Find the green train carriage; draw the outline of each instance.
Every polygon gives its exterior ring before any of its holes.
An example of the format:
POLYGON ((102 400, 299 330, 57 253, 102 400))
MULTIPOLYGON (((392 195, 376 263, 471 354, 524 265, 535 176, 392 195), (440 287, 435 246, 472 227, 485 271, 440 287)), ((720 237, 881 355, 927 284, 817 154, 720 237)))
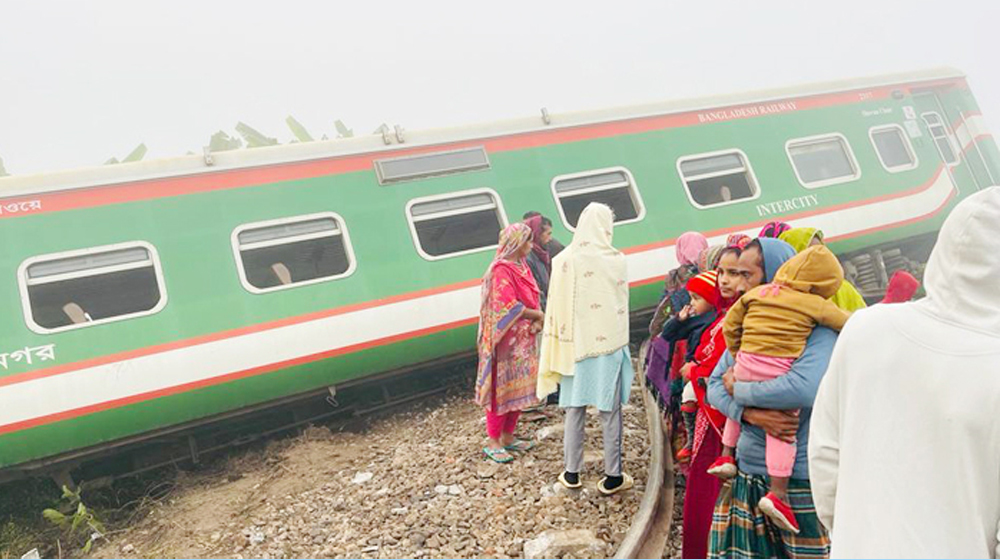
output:
POLYGON ((961 73, 944 69, 617 110, 561 115, 426 132, 389 131, 369 137, 226 152, 0 180, 0 309, 5 315, 0 352, 0 466, 7 478, 71 456, 75 457, 368 376, 469 352, 474 344, 479 302, 479 279, 492 255, 500 228, 532 209, 554 218, 556 236, 568 242, 581 208, 595 199, 613 205, 616 215, 615 243, 628 254, 632 310, 639 312, 656 304, 665 272, 675 266, 672 244, 681 232, 698 229, 717 241, 734 231, 752 233, 773 218, 824 229, 835 250, 846 256, 847 270, 869 296, 877 294, 894 267, 920 265, 944 216, 959 199, 992 184, 1000 174, 1000 155, 961 73))

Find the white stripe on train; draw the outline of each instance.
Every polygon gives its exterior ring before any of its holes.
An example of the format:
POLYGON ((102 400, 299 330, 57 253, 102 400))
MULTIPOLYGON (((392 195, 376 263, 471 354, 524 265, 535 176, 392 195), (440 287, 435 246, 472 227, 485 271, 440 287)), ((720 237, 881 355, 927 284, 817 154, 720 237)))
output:
POLYGON ((972 149, 973 141, 978 137, 988 133, 984 117, 978 114, 967 115, 957 121, 958 126, 954 126, 954 133, 959 145, 963 152, 972 149))
MULTIPOLYGON (((7 405, 0 409, 0 427, 170 388, 344 348, 475 318, 479 310, 479 287, 475 286, 301 323, 78 370, 0 388, 0 397, 7 405)), ((843 236, 919 218, 935 212, 946 202, 955 188, 947 173, 941 173, 930 187, 907 197, 877 202, 793 221, 793 225, 808 225, 820 228, 830 237, 843 236)), ((661 277, 677 265, 674 250, 672 245, 628 255, 630 282, 638 282, 661 277)), ((709 240, 713 243, 723 243, 725 235, 709 240)), ((757 227, 746 230, 747 235, 756 236, 757 227)))

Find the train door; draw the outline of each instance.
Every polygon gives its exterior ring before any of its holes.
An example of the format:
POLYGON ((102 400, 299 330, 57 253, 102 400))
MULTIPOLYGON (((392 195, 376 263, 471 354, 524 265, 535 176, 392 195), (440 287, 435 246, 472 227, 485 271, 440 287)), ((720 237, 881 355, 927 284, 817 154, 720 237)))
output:
POLYGON ((968 173, 977 190, 995 184, 985 160, 966 124, 966 119, 961 107, 955 106, 949 111, 938 94, 932 90, 914 95, 914 116, 918 117, 923 124, 942 162, 946 167, 954 183, 959 186, 952 169, 964 162, 968 165, 968 173), (964 137, 957 135, 953 124, 963 130, 964 137))

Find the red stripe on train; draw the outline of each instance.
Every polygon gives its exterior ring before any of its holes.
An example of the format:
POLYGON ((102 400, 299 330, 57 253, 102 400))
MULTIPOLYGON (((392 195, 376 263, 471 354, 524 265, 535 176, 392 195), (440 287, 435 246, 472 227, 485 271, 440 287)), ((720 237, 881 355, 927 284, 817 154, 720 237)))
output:
MULTIPOLYGON (((713 230, 703 233, 707 237, 714 237, 742 231, 750 228, 761 227, 769 222, 779 218, 783 221, 796 220, 856 207, 869 205, 890 200, 904 198, 918 194, 931 188, 937 181, 944 170, 944 165, 938 167, 932 178, 923 184, 908 190, 899 192, 882 195, 861 201, 844 203, 839 205, 801 212, 794 214, 779 216, 775 216, 751 222, 738 226, 713 230)), ((674 245, 677 238, 666 240, 629 248, 623 251, 628 254, 674 245)))
POLYGON ((83 369, 213 342, 221 340, 344 314, 458 290, 478 285, 481 281, 477 279, 389 297, 283 319, 171 342, 43 369, 0 378, 0 387, 24 382, 83 369))
MULTIPOLYGON (((796 111, 860 102, 859 91, 866 94, 866 101, 889 98, 895 89, 910 87, 904 84, 890 86, 857 89, 831 94, 819 94, 796 98, 765 100, 760 102, 710 108, 654 117, 639 117, 605 123, 581 125, 551 130, 544 130, 423 147, 324 159, 305 162, 273 164, 230 171, 209 172, 175 178, 147 180, 3 199, 4 203, 17 204, 34 201, 41 202, 41 210, 0 215, 4 218, 138 201, 319 177, 373 169, 373 160, 465 147, 482 146, 492 153, 659 130, 701 124, 700 115, 792 102, 796 103, 796 111)), ((964 79, 936 81, 922 84, 928 87, 935 85, 961 85, 964 79)), ((753 117, 749 115, 727 120, 753 117)))
POLYGON ((402 341, 476 323, 477 319, 455 322, 383 338, 324 352, 273 363, 227 374, 108 401, 0 426, 0 435, 69 419, 141 402, 263 374, 282 369, 402 341))

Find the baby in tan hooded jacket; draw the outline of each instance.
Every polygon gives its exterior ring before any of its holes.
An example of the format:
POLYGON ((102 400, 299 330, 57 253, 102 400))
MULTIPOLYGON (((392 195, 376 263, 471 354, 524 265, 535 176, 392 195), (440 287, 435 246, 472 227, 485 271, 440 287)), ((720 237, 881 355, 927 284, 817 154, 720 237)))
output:
MULTIPOLYGON (((751 289, 731 307, 724 321, 723 332, 728 348, 736 357, 735 375, 738 381, 766 381, 785 374, 803 351, 808 338, 816 326, 824 326, 840 331, 850 315, 829 300, 837 291, 843 281, 843 270, 835 256, 825 246, 819 245, 807 249, 787 261, 777 272, 773 282, 751 289)), ((766 439, 766 458, 768 473, 771 478, 771 491, 758 503, 763 512, 784 529, 797 533, 798 527, 787 500, 787 485, 794 466, 796 445, 768 435, 766 439)), ((726 479, 736 475, 735 447, 740 435, 740 422, 728 419, 723 436, 724 454, 707 470, 711 473, 726 479)))

